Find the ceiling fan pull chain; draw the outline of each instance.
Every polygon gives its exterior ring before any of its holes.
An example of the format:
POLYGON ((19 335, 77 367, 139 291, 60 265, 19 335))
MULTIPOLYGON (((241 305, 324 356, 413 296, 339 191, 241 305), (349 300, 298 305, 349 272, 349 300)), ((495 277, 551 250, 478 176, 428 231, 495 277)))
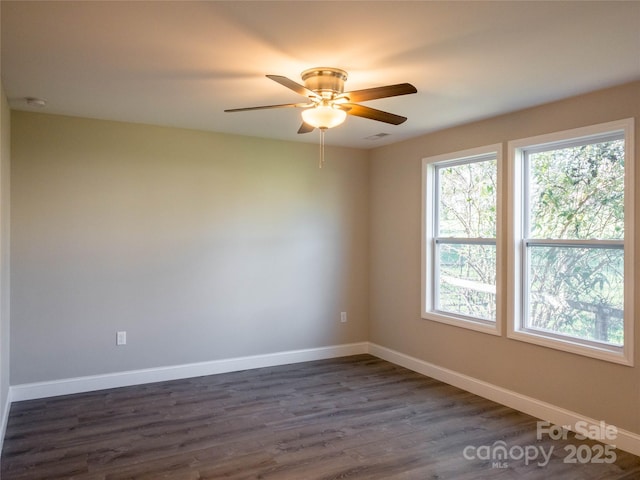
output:
POLYGON ((324 154, 325 146, 325 134, 326 128, 320 128, 320 151, 319 168, 322 168, 324 164, 325 160, 325 152, 324 154))

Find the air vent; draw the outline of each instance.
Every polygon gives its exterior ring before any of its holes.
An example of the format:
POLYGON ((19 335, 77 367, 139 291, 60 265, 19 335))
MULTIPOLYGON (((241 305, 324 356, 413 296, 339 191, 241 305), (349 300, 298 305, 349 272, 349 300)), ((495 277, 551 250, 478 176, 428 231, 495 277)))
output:
POLYGON ((44 99, 33 97, 27 97, 24 99, 26 104, 31 107, 42 108, 46 107, 46 102, 44 99))
POLYGON ((373 135, 364 138, 367 140, 373 141, 378 140, 382 138, 391 135, 388 133, 380 133, 373 135))

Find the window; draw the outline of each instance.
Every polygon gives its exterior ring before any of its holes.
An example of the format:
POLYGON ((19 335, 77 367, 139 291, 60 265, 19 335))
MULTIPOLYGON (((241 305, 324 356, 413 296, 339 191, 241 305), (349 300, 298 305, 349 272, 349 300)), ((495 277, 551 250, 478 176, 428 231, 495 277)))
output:
POLYGON ((498 257, 496 236, 498 216, 498 175, 501 147, 497 145, 451 154, 423 159, 423 206, 424 210, 422 291, 423 295, 423 318, 494 334, 500 334, 497 295, 497 265, 498 257))
POLYGON ((512 231, 513 237, 509 257, 510 286, 509 298, 514 321, 509 330, 509 337, 555 348, 626 364, 632 363, 633 281, 632 238, 633 233, 632 144, 633 121, 627 120, 517 141, 509 143, 511 167, 513 175, 509 198, 513 199, 512 231))

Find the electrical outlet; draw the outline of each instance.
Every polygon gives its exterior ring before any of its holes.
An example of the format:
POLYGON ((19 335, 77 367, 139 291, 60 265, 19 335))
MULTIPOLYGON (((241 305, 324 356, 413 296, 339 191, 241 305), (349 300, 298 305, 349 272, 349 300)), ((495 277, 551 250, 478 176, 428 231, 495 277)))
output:
POLYGON ((116 337, 116 345, 120 346, 125 345, 126 345, 127 341, 126 335, 126 331, 118 331, 116 337))
POLYGON ((340 317, 341 324, 342 323, 346 323, 347 321, 347 313, 345 312, 341 312, 340 317))

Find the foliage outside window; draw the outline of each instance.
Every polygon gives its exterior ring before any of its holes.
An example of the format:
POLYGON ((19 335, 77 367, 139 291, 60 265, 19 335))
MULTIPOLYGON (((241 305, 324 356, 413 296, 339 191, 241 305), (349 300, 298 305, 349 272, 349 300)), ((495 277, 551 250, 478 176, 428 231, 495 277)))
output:
POLYGON ((492 146, 474 150, 428 158, 423 161, 425 186, 424 193, 425 222, 423 251, 425 256, 423 278, 423 317, 484 332, 498 334, 497 295, 496 287, 497 267, 497 247, 496 243, 497 217, 498 167, 499 146, 492 146))
POLYGON ((630 137, 631 127, 625 122, 614 125, 608 124, 551 136, 512 142, 514 214, 515 249, 512 264, 514 291, 514 325, 510 326, 510 337, 623 363, 631 363, 632 310, 629 306, 632 299, 631 227, 631 217, 630 137))

